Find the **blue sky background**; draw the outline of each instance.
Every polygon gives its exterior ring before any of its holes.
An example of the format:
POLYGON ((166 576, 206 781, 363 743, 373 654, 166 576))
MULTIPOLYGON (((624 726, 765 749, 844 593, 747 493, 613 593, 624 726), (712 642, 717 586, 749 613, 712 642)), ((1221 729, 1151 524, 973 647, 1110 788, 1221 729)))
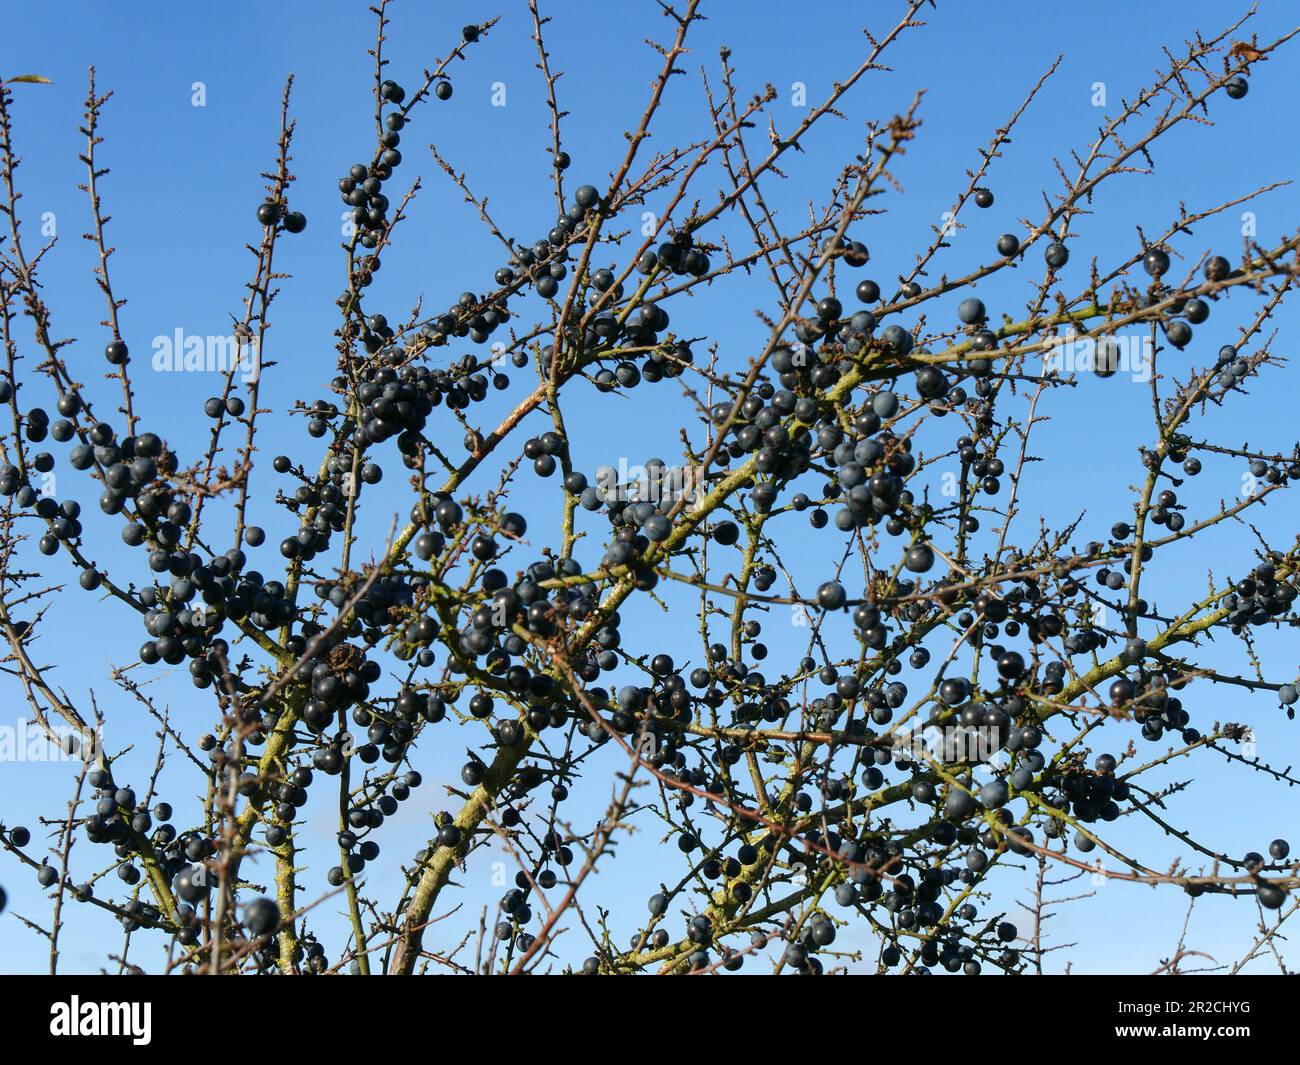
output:
MULTIPOLYGON (((117 387, 101 380, 104 301, 92 282, 79 128, 89 64, 114 95, 102 117, 113 278, 145 423, 193 461, 207 441, 201 402, 219 387, 210 375, 150 373, 146 356, 154 336, 227 333, 251 269, 262 171, 271 166, 284 76, 295 74, 292 206, 307 213, 308 231, 278 245, 276 267, 291 272, 272 310, 261 401, 276 411, 321 395, 334 371, 335 298, 345 283, 336 179, 373 149, 372 16, 361 1, 240 5, 54 3, 7 5, 0 74, 43 73, 55 84, 14 87, 25 237, 35 247, 42 213, 54 212, 60 240, 42 268, 56 336, 77 337, 68 362, 103 410, 116 403, 117 387), (191 106, 192 83, 202 81, 207 106, 191 106)), ((792 227, 825 193, 873 119, 887 120, 924 87, 920 133, 894 170, 904 189, 874 201, 885 212, 854 228, 874 257, 862 274, 888 284, 929 241, 982 147, 1062 49, 1069 51, 986 180, 998 198, 990 211, 969 210, 936 269, 956 275, 991 257, 997 235, 1042 218, 1042 189, 1058 187, 1051 159, 1084 147, 1121 97, 1131 97, 1185 36, 1219 31, 1246 7, 1195 1, 1176 6, 1096 3, 1085 18, 1067 5, 942 3, 888 52, 892 72, 866 76, 768 193, 792 227), (1093 107, 1094 82, 1104 82, 1111 108, 1093 107)), ((421 70, 458 40, 462 23, 502 19, 454 72, 454 99, 424 104, 404 135, 397 189, 421 174, 425 184, 371 292, 371 307, 401 319, 419 297, 436 312, 466 289, 487 290, 501 252, 424 149, 430 141, 468 180, 506 233, 532 242, 554 223, 547 114, 523 0, 393 4, 386 73, 413 90, 421 70), (505 83, 506 107, 492 106, 493 83, 505 83)), ((1081 287, 1091 255, 1106 267, 1140 247, 1135 226, 1162 231, 1183 203, 1194 212, 1296 174, 1299 148, 1291 130, 1300 44, 1257 67, 1246 100, 1212 106, 1213 126, 1183 127, 1155 148, 1156 176, 1125 175, 1103 189, 1077 227, 1066 285, 1081 287)), ((788 132, 804 115, 788 101, 795 81, 815 104, 866 55, 861 19, 878 35, 894 24, 902 4, 713 3, 692 37, 686 77, 673 80, 649 151, 709 133, 699 69, 717 85, 719 47, 729 45, 743 95, 776 85, 775 121, 788 132)), ((1131 511, 1139 445, 1150 437, 1149 390, 1120 376, 1049 395, 1024 484, 1023 543, 1040 513, 1058 524, 1086 511, 1078 542, 1100 537, 1131 511)), ((543 5, 565 119, 569 187, 607 184, 661 61, 641 41, 670 31, 652 3, 543 5)), ((81 591, 65 558, 45 559, 29 559, 69 589, 57 599, 34 652, 82 706, 95 686, 114 747, 137 745, 119 764, 142 787, 156 754, 152 722, 105 679, 110 663, 131 663, 145 634, 134 614, 81 591)), ((1054 920, 1052 934, 1079 946, 1048 961, 1080 971, 1151 970, 1170 952, 1187 907, 1181 892, 1110 883, 1054 920)), ((1285 835, 1300 847, 1296 792, 1204 753, 1161 779, 1196 779, 1169 815, 1213 847, 1239 854, 1285 835)), ((581 385, 567 413, 580 466, 680 456, 677 431, 690 409, 670 383, 608 399, 581 385)), ((397 863, 423 845, 441 781, 454 782, 467 740, 444 724, 443 742, 423 745, 416 762, 427 783, 378 836, 384 855, 367 870, 382 905, 392 903, 397 863)), ((675 330, 715 337, 724 368, 740 368, 767 337, 755 312, 773 306, 760 277, 672 309, 675 330)), ((1182 545, 1153 570, 1152 598, 1167 611, 1253 564, 1251 531, 1237 524, 1182 545)), ((1200 427, 1222 443, 1288 452, 1295 442, 1293 370, 1281 369, 1200 427)), ((1184 700, 1198 728, 1231 718, 1256 727, 1259 756, 1282 767, 1293 763, 1297 734, 1271 697, 1200 685, 1184 700)), ((1255 211, 1260 243, 1270 247, 1296 230, 1300 192, 1291 186, 1201 224, 1174 248, 1193 262, 1208 250, 1239 257, 1243 209, 1255 211)), ((658 833, 649 821, 594 884, 622 944, 642 920, 658 833)), ((0 764, 0 822, 28 824, 61 813, 74 775, 69 765, 0 764)), ((0 917, 0 972, 42 968, 47 948, 14 917, 49 918, 36 882, 11 859, 0 859, 10 909, 0 917)), ((1253 902, 1202 899, 1191 920, 1187 944, 1230 963, 1246 951, 1259 919, 1253 902)), ((693 598, 668 591, 669 619, 646 605, 626 612, 625 643, 698 660, 693 598)), ((252 515, 275 545, 293 526, 267 503, 279 482, 266 460, 283 449, 312 466, 321 453, 287 418, 266 419, 252 515)), ((94 971, 123 938, 111 919, 70 906, 63 941, 64 969, 94 971)), ((144 567, 97 512, 95 483, 69 469, 57 444, 61 498, 79 498, 100 535, 93 555, 138 582, 144 567)), ((809 592, 840 555, 839 533, 815 533, 798 517, 781 538, 795 580, 809 592)), ((211 693, 195 693, 184 671, 153 667, 151 690, 192 739, 212 724, 211 693)), ((1254 314, 1254 297, 1239 293, 1220 303, 1190 349, 1162 366, 1204 362, 1254 314)), ((303 830, 315 889, 336 860, 333 797, 320 784, 303 830)), ((1211 459, 1179 497, 1201 516, 1240 491, 1243 463, 1211 459)), ((514 498, 539 546, 556 524, 555 485, 527 477, 514 498)), ((1186 850, 1136 825, 1137 815, 1115 827, 1115 842, 1160 870, 1186 850)), ((386 482, 362 510, 363 528, 378 540, 406 506, 392 457, 386 482)), ((1040 270, 1033 266, 978 291, 993 312, 1019 312, 1040 270)), ((1295 636, 1263 634, 1257 644, 1269 681, 1295 679, 1295 636)), ((465 876, 464 927, 501 893, 481 855, 465 876)), ((1297 507, 1287 494, 1252 519, 1277 547, 1293 542, 1297 507)), ((610 779, 598 771, 568 806, 575 825, 600 818, 610 779)), ((1294 6, 1267 1, 1245 30, 1267 41, 1292 28, 1294 6)), ((183 811, 202 783, 178 761, 163 774, 163 796, 183 811)), ((764 629, 775 655, 798 657, 805 633, 774 614, 764 629)), ((528 387, 519 381, 471 413, 485 428, 528 387)), ((20 687, 0 677, 0 724, 26 716, 20 687)), ((995 909, 1013 911, 1029 880, 998 873, 995 909)), ((100 871, 112 854, 80 841, 73 855, 79 877, 100 871)), ((344 928, 327 903, 312 914, 334 957, 344 928)), ((1243 656, 1223 639, 1204 661, 1240 670, 1243 656)), ((1275 314, 1276 350, 1287 355, 1295 311, 1275 314)), ((942 450, 961 430, 950 418, 921 447, 942 450)), ((142 934, 130 957, 148 967, 160 954, 142 934)), ((26 403, 53 401, 43 380, 23 392, 26 403)), ((443 450, 459 454, 460 430, 444 424, 443 450)), ((276 568, 273 545, 253 561, 269 576, 276 568)), ((577 553, 589 565, 599 558, 595 535, 577 553)), ((1107 749, 1119 754, 1131 735, 1118 726, 1107 749)), ((566 959, 585 956, 576 929, 566 959)), ((1137 740, 1142 758, 1164 748, 1137 740)), ((743 248, 744 230, 722 229, 743 248)))

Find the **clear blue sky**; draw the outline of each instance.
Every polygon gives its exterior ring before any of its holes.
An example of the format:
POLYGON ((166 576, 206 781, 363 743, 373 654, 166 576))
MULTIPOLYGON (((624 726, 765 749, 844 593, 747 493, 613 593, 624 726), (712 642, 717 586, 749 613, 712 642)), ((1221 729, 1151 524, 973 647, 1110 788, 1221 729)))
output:
MULTIPOLYGON (((68 361, 103 407, 114 400, 103 373, 103 301, 92 282, 79 128, 89 65, 115 94, 103 117, 106 201, 124 333, 136 354, 137 410, 190 460, 207 438, 200 407, 216 381, 199 374, 149 374, 143 355, 156 335, 227 333, 249 272, 264 170, 271 166, 283 78, 295 74, 292 205, 310 218, 306 234, 285 241, 276 266, 292 273, 273 308, 262 401, 277 410, 321 395, 334 370, 335 297, 344 285, 337 178, 373 146, 372 16, 363 2, 256 5, 46 3, 10 5, 0 46, 0 74, 43 73, 54 85, 15 87, 15 123, 27 240, 52 211, 60 240, 43 267, 56 335, 77 337, 68 361), (194 82, 204 83, 206 106, 191 105, 194 82)), ((1106 2, 1090 5, 944 3, 889 53, 892 72, 869 75, 809 142, 773 199, 791 217, 824 194, 873 119, 888 119, 924 87, 921 133, 895 169, 904 189, 874 203, 885 210, 854 232, 872 248, 871 274, 883 283, 911 266, 987 140, 1061 51, 1068 53, 988 179, 998 202, 957 234, 940 267, 954 275, 989 257, 996 235, 1042 216, 1041 189, 1056 187, 1051 158, 1085 146, 1107 112, 1092 105, 1095 83, 1103 82, 1112 105, 1147 82, 1167 46, 1234 21, 1246 6, 1198 1, 1169 6, 1106 2)), ((425 184, 373 291, 389 318, 402 318, 419 297, 438 310, 465 288, 486 290, 500 252, 423 147, 431 141, 469 180, 506 233, 537 240, 554 221, 546 114, 524 0, 393 4, 388 75, 413 88, 421 70, 458 40, 461 24, 502 16, 495 30, 455 71, 453 100, 426 103, 403 138, 400 186, 420 173, 425 184), (505 85, 506 107, 492 106, 496 84, 505 85)), ((1300 67, 1298 44, 1258 68, 1245 101, 1213 108, 1214 127, 1179 131, 1154 152, 1158 175, 1121 177, 1080 222, 1068 277, 1081 284, 1089 255, 1111 263, 1138 247, 1137 226, 1162 230, 1182 204, 1195 211, 1296 174, 1299 148, 1288 121, 1300 67)), ((708 3, 682 77, 672 83, 651 150, 708 134, 699 69, 717 85, 718 47, 729 45, 744 94, 775 84, 777 125, 789 131, 804 114, 788 102, 795 81, 815 103, 864 57, 863 13, 878 34, 892 25, 903 4, 764 3, 708 3)), ((641 41, 669 32, 654 3, 543 3, 566 123, 570 184, 607 182, 660 61, 641 41)), ((1148 390, 1118 378, 1055 394, 1032 451, 1046 459, 1025 477, 1026 540, 1038 511, 1059 522, 1086 510, 1078 541, 1100 537, 1129 511, 1150 416, 1148 390)), ((50 612, 34 656, 59 663, 58 680, 84 705, 93 685, 108 718, 110 747, 137 746, 123 761, 141 787, 155 758, 152 723, 105 679, 110 663, 131 663, 144 634, 134 615, 80 591, 64 558, 40 562, 67 589, 50 612)), ((1066 908, 1053 929, 1078 970, 1154 968, 1176 940, 1187 900, 1178 892, 1105 884, 1098 899, 1066 908)), ((1296 793, 1203 756, 1164 779, 1198 778, 1170 816, 1218 849, 1262 851, 1275 835, 1300 843, 1296 793)), ((679 456, 676 429, 688 409, 668 385, 574 408, 571 431, 582 466, 679 456)), ((385 855, 367 871, 384 905, 394 896, 396 863, 422 845, 440 781, 454 781, 465 744, 448 729, 443 750, 421 750, 425 789, 379 836, 385 855)), ((674 325, 717 338, 725 367, 741 367, 766 334, 754 312, 772 307, 758 280, 674 311, 674 325)), ((1295 436, 1293 370, 1279 372, 1215 419, 1210 430, 1223 442, 1289 451, 1295 436)), ((1196 541, 1154 574, 1162 608, 1201 593, 1209 577, 1244 571, 1253 541, 1239 526, 1196 541)), ((1295 761, 1296 732, 1269 698, 1202 686, 1187 702, 1197 726, 1234 718, 1256 725, 1261 758, 1285 766, 1295 761)), ((0 820, 11 825, 61 813, 73 776, 69 766, 0 763, 0 820)), ((45 945, 14 918, 49 919, 34 878, 0 858, 10 909, 0 917, 0 972, 43 966, 45 945)), ((638 924, 652 886, 633 874, 655 858, 656 831, 648 824, 596 885, 621 943, 638 924)), ((1200 902, 1187 944, 1231 962, 1247 947, 1256 920, 1253 903, 1200 902)), ((94 970, 122 939, 114 923, 73 905, 62 943, 67 970, 94 970)), ((183 670, 150 669, 153 691, 192 738, 211 724, 211 694, 194 692, 183 670)), ((671 626, 645 608, 628 621, 627 638, 665 640, 680 660, 697 655, 690 597, 677 598, 671 626)), ((797 578, 810 587, 839 553, 839 540, 798 523, 785 541, 797 578)), ((1300 190, 1290 186, 1250 204, 1265 246, 1292 233, 1300 216, 1300 190)), ((1240 210, 1204 222, 1175 248, 1193 260, 1210 247, 1234 259, 1241 252, 1240 210)), ((1240 463, 1208 463, 1182 498, 1201 514, 1240 491, 1240 463)), ((317 886, 335 861, 333 799, 321 791, 302 837, 319 850, 306 876, 317 886)), ((1228 341, 1255 305, 1238 294, 1198 332, 1197 355, 1228 341)), ((1115 839, 1159 869, 1184 852, 1176 843, 1126 824, 1115 839)), ((466 928, 499 892, 481 855, 464 877, 466 928)), ((1296 641, 1267 634, 1258 641, 1268 680, 1294 679, 1296 641)), ((403 503, 391 458, 388 484, 364 512, 365 527, 380 538, 403 503)), ((1295 504, 1286 497, 1254 518, 1279 547, 1293 540, 1295 504)), ((262 441, 264 459, 284 448, 313 463, 319 454, 279 420, 262 441)), ((1271 0, 1249 26, 1264 40, 1290 29, 1296 8, 1271 0)), ((291 530, 265 501, 278 480, 264 467, 256 516, 274 544, 291 530)), ((538 543, 557 509, 532 481, 521 490, 538 543)), ((164 796, 182 810, 199 785, 180 763, 164 772, 164 796)), ((979 293, 991 307, 1022 308, 1028 282, 1019 278, 979 293)), ((600 773, 568 815, 595 821, 609 792, 600 773)), ((93 482, 60 465, 61 491, 96 511, 93 482)), ((0 677, 0 723, 16 723, 26 708, 16 683, 0 677)), ((111 855, 82 841, 73 853, 79 876, 99 871, 111 855)), ((317 915, 333 954, 343 930, 327 904, 317 915)), ((995 909, 1013 910, 1022 889, 1002 876, 995 909)), ((1296 312, 1287 308, 1274 320, 1283 354, 1296 312)), ((142 935, 131 956, 147 966, 160 956, 142 935)), ((115 530, 98 556, 125 565, 115 530)), ((1239 669, 1240 653, 1224 648, 1205 657, 1239 669)), ((459 431, 437 442, 457 452, 459 431)), ((781 617, 767 623, 775 647, 781 617)))

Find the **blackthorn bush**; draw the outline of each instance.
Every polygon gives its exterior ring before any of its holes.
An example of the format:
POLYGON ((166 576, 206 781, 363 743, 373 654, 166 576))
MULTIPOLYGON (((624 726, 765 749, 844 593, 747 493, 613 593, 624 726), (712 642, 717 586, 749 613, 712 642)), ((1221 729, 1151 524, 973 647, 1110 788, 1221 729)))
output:
POLYGON ((815 129, 844 112, 898 39, 922 32, 918 0, 791 126, 770 87, 746 97, 726 51, 708 76, 710 113, 699 138, 671 147, 651 138, 685 71, 700 0, 680 0, 667 14, 649 95, 607 175, 562 148, 560 82, 536 3, 529 8, 551 128, 555 215, 511 218, 434 150, 435 161, 503 249, 494 272, 473 278, 445 259, 433 302, 406 314, 373 282, 411 212, 419 149, 466 104, 461 80, 504 30, 493 20, 449 32, 450 51, 414 78, 383 58, 390 5, 378 4, 374 145, 332 175, 292 175, 289 85, 264 196, 245 206, 254 265, 235 336, 262 353, 284 268, 321 229, 295 203, 301 183, 328 184, 349 216, 332 370, 295 367, 298 403, 275 411, 237 366, 193 402, 192 433, 175 440, 137 400, 138 349, 112 281, 100 116, 108 99, 89 83, 83 164, 107 339, 61 340, 39 244, 20 207, 21 85, 1 81, 0 394, 0 613, 6 682, 48 732, 85 755, 71 812, 25 813, 20 797, 0 789, 6 868, 172 952, 171 969, 281 973, 564 970, 589 974, 741 970, 1039 972, 1044 948, 1007 893, 1025 871, 1135 883, 1290 914, 1297 881, 1287 841, 1256 823, 1245 854, 1170 813, 1184 786, 1147 786, 1159 770, 1195 757, 1294 786, 1292 772, 1248 752, 1250 725, 1221 720, 1223 691, 1262 714, 1295 715, 1295 662, 1257 655, 1261 634, 1295 628, 1300 548, 1249 534, 1252 515, 1300 479, 1300 451, 1216 440, 1213 416, 1278 367, 1269 322, 1299 274, 1294 234, 1213 255, 1194 246, 1187 211, 1152 220, 1129 247, 1091 247, 1085 223, 1099 187, 1145 166, 1163 136, 1234 121, 1254 69, 1286 41, 1233 48, 1234 29, 1194 40, 1060 165, 1061 185, 1035 205, 998 193, 1000 151, 1051 81, 1045 77, 968 171, 950 217, 983 236, 982 265, 954 277, 942 268, 955 228, 906 253, 873 243, 872 218, 899 186, 906 147, 921 134, 920 104, 877 123, 798 223, 769 207, 815 129), (1087 388, 1122 388, 1119 337, 1150 338, 1151 426, 1111 420, 1101 430, 1132 440, 1136 484, 1126 509, 1036 525, 1026 487, 1045 410, 1087 388), (153 715, 161 744, 153 773, 115 739, 104 705, 58 677, 77 656, 45 615, 57 594, 139 635, 138 660, 112 667, 117 711, 153 715), (580 409, 646 396, 679 433, 681 458, 624 464, 640 436, 585 438, 580 409), (473 947, 439 924, 471 877, 503 854, 509 868, 473 947), (1130 853, 1114 840, 1120 822, 1154 822, 1182 848, 1177 862, 1130 853), (1184 486, 1210 465, 1252 478, 1243 498, 1206 507, 1184 486), (1206 587, 1156 607, 1150 576, 1178 554, 1206 587), (142 679, 144 667, 184 667, 195 693, 165 712, 142 679), (771 277, 757 344, 735 348, 753 318, 731 287, 753 274, 771 277), (396 818, 427 837, 392 876, 375 875, 396 818), (639 894, 602 900, 602 873, 626 860, 639 894), (1206 353, 1198 329, 1234 314, 1234 343, 1206 353), (1240 653, 1236 673, 1200 660, 1209 640, 1240 653), (312 829, 336 839, 327 865, 304 861, 312 829), (343 934, 325 934, 312 910, 323 902, 347 914, 343 934), (1012 307, 993 280, 1030 279, 1028 298, 1012 307), (258 449, 272 418, 292 446, 258 449), (395 497, 404 509, 386 537, 373 535, 395 497), (1214 558, 1186 553, 1215 529, 1214 558))

